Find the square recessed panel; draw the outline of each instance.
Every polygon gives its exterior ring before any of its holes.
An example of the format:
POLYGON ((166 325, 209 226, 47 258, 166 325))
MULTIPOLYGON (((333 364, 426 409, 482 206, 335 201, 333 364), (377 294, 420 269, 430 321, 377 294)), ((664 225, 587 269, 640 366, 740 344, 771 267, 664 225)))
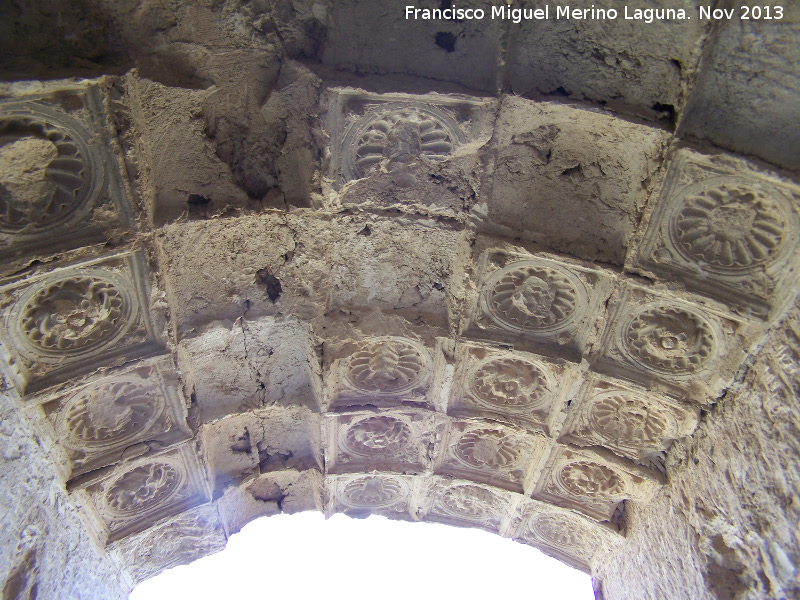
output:
POLYGON ((670 164, 643 237, 634 256, 633 267, 641 272, 674 279, 697 291, 727 304, 738 313, 768 319, 782 313, 788 302, 793 300, 798 268, 798 245, 800 241, 800 220, 796 208, 800 200, 800 190, 764 176, 742 161, 723 156, 709 157, 684 149, 678 152, 670 164))
POLYGON ((609 315, 598 351, 603 353, 594 361, 593 368, 599 372, 637 382, 651 389, 657 389, 702 403, 712 402, 729 384, 744 357, 744 347, 751 341, 759 329, 729 315, 722 314, 715 310, 645 288, 624 282, 610 303, 609 315))
POLYGON ((520 493, 527 489, 534 469, 546 448, 548 440, 542 435, 488 421, 452 419, 443 424, 440 443, 434 469, 434 473, 470 480, 520 493))
POLYGON ((615 521, 621 502, 628 500, 648 502, 664 481, 659 475, 615 456, 609 452, 603 452, 558 445, 553 448, 535 485, 532 495, 534 499, 578 511, 598 521, 615 521))
POLYGON ((169 357, 139 362, 135 367, 114 371, 71 389, 57 399, 44 405, 44 409, 54 430, 57 442, 69 457, 72 477, 115 463, 125 458, 148 453, 155 449, 181 442, 193 437, 186 421, 187 409, 178 376, 169 357))
POLYGON ((379 514, 398 519, 412 519, 415 490, 419 483, 419 478, 392 474, 379 473, 330 476, 326 478, 327 496, 326 515, 342 512, 355 517, 379 514))
POLYGON ((31 393, 103 366, 140 358, 161 350, 164 321, 154 319, 159 314, 150 310, 149 293, 151 285, 144 252, 118 254, 52 269, 0 287, 2 322, 0 337, 3 343, 3 370, 19 391, 31 393))
POLYGON ((81 488, 74 492, 78 501, 85 507, 97 538, 101 541, 112 542, 146 529, 159 520, 176 514, 210 500, 210 490, 193 441, 161 453, 121 464, 109 472, 100 472, 97 477, 81 483, 81 488))
POLYGON ((428 411, 394 410, 379 412, 359 412, 327 416, 325 421, 327 432, 326 468, 328 473, 338 473, 375 470, 409 474, 422 473, 428 468, 436 436, 435 413, 428 411))
POLYGON ((611 280, 605 274, 572 264, 532 255, 489 249, 480 256, 478 267, 477 296, 474 300, 463 334, 467 338, 496 340, 541 354, 562 357, 579 362, 594 334, 595 323, 611 290, 611 280))
POLYGON ((671 447, 673 441, 693 434, 699 420, 699 408, 678 401, 623 381, 591 374, 583 383, 575 397, 571 399, 569 411, 558 440, 580 446, 602 446, 621 456, 662 469, 664 453, 671 447))
POLYGON ((425 496, 420 504, 424 520, 438 522, 456 526, 486 529, 494 533, 502 533, 507 515, 518 502, 521 496, 498 488, 463 480, 456 480, 440 477, 432 477, 424 486, 425 496))
POLYGON ((0 198, 0 258, 4 273, 12 273, 38 257, 51 255, 59 251, 105 242, 112 233, 132 229, 134 215, 121 168, 122 156, 107 130, 107 115, 100 89, 94 85, 50 90, 45 93, 0 101, 0 170, 3 176, 3 192, 0 198))
POLYGON ((484 418, 514 425, 550 435, 555 425, 554 421, 566 400, 566 393, 577 377, 578 373, 561 361, 554 361, 529 353, 513 352, 482 345, 465 343, 458 346, 456 353, 456 366, 448 407, 448 414, 455 416, 484 418))

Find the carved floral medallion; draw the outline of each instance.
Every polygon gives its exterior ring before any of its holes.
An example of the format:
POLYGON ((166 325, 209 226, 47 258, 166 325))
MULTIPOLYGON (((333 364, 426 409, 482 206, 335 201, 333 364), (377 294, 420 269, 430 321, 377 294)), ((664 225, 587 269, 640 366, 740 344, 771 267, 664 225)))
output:
POLYGON ((362 343, 360 347, 348 360, 345 377, 352 387, 365 392, 396 394, 410 390, 421 384, 428 376, 428 363, 423 350, 405 340, 383 338, 362 343))
POLYGON ((371 416, 356 422, 348 428, 342 443, 346 450, 353 454, 369 458, 380 455, 391 456, 402 452, 410 444, 411 432, 409 427, 403 420, 386 415, 371 416))
POLYGON ((513 409, 531 408, 544 404, 549 393, 547 376, 541 367, 529 361, 510 357, 490 359, 482 363, 474 372, 471 383, 471 390, 476 401, 489 409, 513 409))
POLYGON ((588 418, 591 430, 598 434, 612 445, 639 448, 644 447, 659 446, 668 432, 669 421, 658 409, 641 401, 635 394, 618 391, 601 394, 591 405, 588 418))
POLYGON ((604 465, 587 461, 568 463, 558 471, 558 481, 569 492, 577 497, 586 496, 591 498, 604 497, 614 497, 624 494, 626 487, 624 479, 612 469, 604 465))
POLYGON ((473 485, 457 485, 449 488, 446 492, 442 494, 438 503, 441 509, 452 516, 463 519, 476 521, 485 520, 498 507, 500 500, 495 494, 483 488, 473 485))
POLYGON ((502 469, 511 467, 521 459, 521 451, 515 439, 503 431, 495 429, 483 428, 468 431, 462 436, 454 448, 454 452, 457 458, 464 463, 474 468, 481 468, 502 469))
POLYGON ((111 510, 117 513, 137 513, 147 511, 167 501, 178 491, 182 483, 182 477, 178 470, 170 463, 156 462, 137 466, 117 478, 106 492, 104 496, 105 505, 111 510))
POLYGON ((348 506, 355 508, 382 508, 390 506, 404 499, 409 491, 406 483, 393 477, 363 476, 350 481, 344 487, 341 492, 341 501, 348 506))

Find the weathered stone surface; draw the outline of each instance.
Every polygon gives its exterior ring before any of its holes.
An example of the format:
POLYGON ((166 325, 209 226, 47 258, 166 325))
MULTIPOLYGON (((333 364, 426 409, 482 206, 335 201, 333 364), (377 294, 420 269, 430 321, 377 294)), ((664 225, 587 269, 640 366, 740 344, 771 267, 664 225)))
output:
MULTIPOLYGON (((798 128, 787 120, 793 96, 796 8, 772 23, 698 19, 693 2, 646 2, 647 7, 686 7, 692 20, 647 24, 574 18, 514 24, 508 19, 405 21, 403 6, 385 2, 139 2, 76 1, 66 8, 41 0, 0 8, 0 72, 71 80, 0 82, 0 360, 3 376, 0 568, 4 597, 117 598, 133 583, 222 547, 227 537, 258 516, 309 510, 476 527, 531 544, 592 575, 600 598, 782 599, 798 596, 797 431, 800 349, 797 308, 780 324, 798 292, 798 182, 791 177, 798 128), (73 78, 83 73, 109 75, 89 82, 73 78), (725 148, 757 156, 766 163, 726 153, 725 148), (534 100, 503 94, 523 90, 534 100), (491 97, 464 95, 470 87, 491 97)), ((427 0, 417 8, 450 8, 427 0)))
POLYGON ((621 265, 631 235, 636 227, 647 198, 649 182, 657 167, 668 136, 665 132, 627 122, 608 114, 508 97, 502 101, 492 145, 493 168, 490 178, 483 187, 481 201, 486 203, 484 217, 489 227, 514 237, 533 240, 556 250, 590 260, 621 265))

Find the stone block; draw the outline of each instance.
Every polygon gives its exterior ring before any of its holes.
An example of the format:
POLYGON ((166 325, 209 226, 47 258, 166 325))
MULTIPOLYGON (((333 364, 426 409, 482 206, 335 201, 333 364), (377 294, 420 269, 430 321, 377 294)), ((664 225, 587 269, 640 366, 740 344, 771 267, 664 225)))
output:
POLYGON ((345 475, 327 476, 326 481, 327 492, 326 513, 328 515, 340 512, 355 517, 365 517, 371 514, 380 514, 390 518, 410 520, 414 513, 413 490, 419 478, 377 473, 366 475, 345 475))
POLYGON ((465 481, 453 480, 434 476, 425 487, 428 493, 422 501, 423 520, 443 523, 449 525, 483 529, 495 533, 501 533, 508 512, 517 502, 516 494, 497 488, 465 481))

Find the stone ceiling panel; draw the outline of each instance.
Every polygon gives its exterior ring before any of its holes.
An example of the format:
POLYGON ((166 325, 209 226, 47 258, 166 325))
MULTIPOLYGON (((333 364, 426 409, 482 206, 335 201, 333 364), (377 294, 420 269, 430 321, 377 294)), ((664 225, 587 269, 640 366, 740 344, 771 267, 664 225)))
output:
POLYGON ((703 67, 694 86, 678 131, 681 136, 692 136, 708 140, 720 147, 759 157, 779 166, 800 171, 800 127, 796 108, 800 102, 800 74, 797 69, 800 51, 797 41, 800 34, 800 4, 785 1, 775 5, 736 3, 733 18, 722 20, 710 41, 703 58, 703 67))
POLYGON ((533 354, 493 349, 486 346, 471 344, 461 344, 456 351, 456 368, 447 411, 451 416, 476 417, 506 423, 552 435, 558 415, 567 401, 567 392, 578 378, 577 372, 560 362, 548 360, 533 354))
POLYGON ((8 283, 0 288, 3 327, 0 331, 0 339, 3 343, 3 370, 20 392, 32 393, 65 380, 94 370, 100 366, 109 366, 160 352, 165 339, 163 310, 150 302, 151 284, 145 252, 127 252, 33 273, 27 278, 8 283))
POLYGON ((363 517, 372 514, 380 514, 394 519, 413 520, 416 513, 413 501, 414 489, 419 483, 417 477, 382 474, 376 473, 366 475, 344 475, 330 476, 326 478, 326 516, 340 512, 355 517, 363 517))
POLYGON ((421 500, 421 510, 425 521, 430 521, 463 527, 481 528, 494 533, 501 533, 505 524, 507 514, 518 501, 516 494, 500 489, 465 481, 453 480, 434 476, 425 487, 428 494, 421 500))
POLYGON ((37 259, 51 256, 58 251, 104 242, 108 239, 126 234, 133 229, 135 214, 127 181, 123 179, 123 166, 118 145, 107 132, 111 117, 106 110, 107 97, 102 94, 100 85, 73 86, 63 87, 45 86, 44 93, 0 100, 0 169, 3 193, 0 197, 0 270, 5 276, 37 259))
POLYGON ((798 270, 798 245, 800 241, 800 219, 797 208, 800 203, 800 189, 784 185, 773 178, 765 177, 743 161, 722 155, 707 157, 688 149, 679 149, 671 160, 640 245, 628 255, 634 269, 645 275, 668 277, 724 303, 743 316, 754 315, 764 319, 773 319, 782 313, 794 297, 798 270))
POLYGON ((71 464, 71 478, 134 456, 146 454, 191 438, 193 434, 186 424, 187 408, 178 377, 170 357, 143 361, 70 389, 68 393, 44 405, 44 410, 53 429, 56 441, 68 456, 71 464))
POLYGON ((596 0, 590 4, 577 5, 564 0, 548 3, 549 20, 525 20, 512 30, 512 40, 508 53, 508 67, 511 90, 518 95, 558 95, 601 102, 618 110, 635 113, 653 120, 660 119, 668 125, 682 105, 684 77, 696 67, 704 30, 703 22, 698 19, 697 0, 650 0, 627 6, 613 0, 596 0), (637 9, 659 11, 651 23, 630 19, 637 9), (601 11, 610 9, 617 10, 617 19, 606 19, 601 11), (584 18, 568 18, 557 11, 565 9, 573 17, 577 9, 584 18), (666 17, 676 15, 681 8, 686 13, 687 21, 666 17), (661 9, 673 9, 674 14, 661 13, 661 9))
POLYGON ((558 251, 589 260, 622 265, 631 235, 637 226, 646 202, 650 180, 659 165, 669 135, 664 131, 624 121, 609 114, 529 101, 521 98, 506 97, 502 103, 492 144, 494 167, 482 189, 481 202, 487 202, 484 228, 504 235, 531 240, 558 251))
POLYGON ((476 293, 463 332, 464 337, 475 339, 488 339, 511 344, 518 348, 553 356, 560 356, 578 362, 591 344, 596 333, 596 325, 604 309, 604 303, 611 294, 613 283, 609 276, 602 272, 526 253, 505 251, 498 248, 489 248, 476 259, 476 293))

